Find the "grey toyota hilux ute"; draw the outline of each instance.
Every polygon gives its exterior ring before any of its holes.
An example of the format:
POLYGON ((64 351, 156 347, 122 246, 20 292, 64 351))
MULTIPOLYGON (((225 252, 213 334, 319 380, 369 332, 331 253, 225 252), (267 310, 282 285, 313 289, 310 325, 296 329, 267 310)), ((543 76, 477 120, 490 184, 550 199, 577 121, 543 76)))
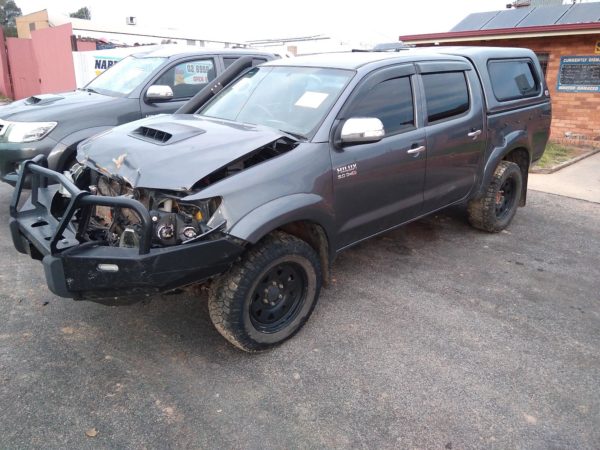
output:
POLYGON ((243 56, 253 56, 256 65, 276 58, 272 54, 250 49, 203 49, 186 46, 167 45, 158 48, 154 47, 127 57, 104 72, 80 90, 55 94, 40 94, 0 107, 0 180, 14 185, 17 179, 17 168, 24 161, 40 154, 47 156, 49 168, 60 171, 67 169, 74 163, 78 143, 96 134, 116 126, 148 116, 174 112, 216 77, 222 73, 229 64, 243 56))
POLYGON ((542 156, 549 134, 552 107, 537 57, 529 50, 472 47, 406 49, 396 53, 364 52, 318 55, 269 62, 254 68, 243 58, 175 113, 129 123, 83 142, 78 149, 78 163, 64 175, 47 169, 43 156, 23 164, 11 207, 11 232, 16 249, 42 261, 49 289, 59 296, 113 304, 128 303, 145 295, 208 282, 210 318, 222 336, 246 352, 266 349, 294 335, 311 315, 323 284, 327 285, 331 263, 339 252, 363 240, 454 204, 467 202, 469 221, 475 228, 496 233, 509 225, 518 207, 525 205, 529 164, 542 156), (23 178, 32 176, 32 197, 20 203, 23 178))

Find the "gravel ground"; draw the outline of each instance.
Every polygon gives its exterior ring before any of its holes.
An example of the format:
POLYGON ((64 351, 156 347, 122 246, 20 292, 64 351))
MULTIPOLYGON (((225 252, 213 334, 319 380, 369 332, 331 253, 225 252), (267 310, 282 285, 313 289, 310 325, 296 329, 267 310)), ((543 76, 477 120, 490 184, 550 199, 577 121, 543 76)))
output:
POLYGON ((56 298, 45 287, 41 264, 13 251, 6 223, 10 188, 0 185, 0 255, 0 448, 429 448, 451 449, 474 448, 549 449, 600 448, 600 205, 531 191, 528 207, 520 209, 509 231, 492 236, 469 228, 461 209, 454 209, 377 238, 342 253, 333 267, 334 286, 324 291, 312 318, 295 338, 274 350, 256 355, 243 354, 225 342, 210 324, 205 299, 186 294, 156 297, 152 301, 127 307, 111 307, 56 298), (96 437, 86 437, 86 430, 97 429, 96 437))

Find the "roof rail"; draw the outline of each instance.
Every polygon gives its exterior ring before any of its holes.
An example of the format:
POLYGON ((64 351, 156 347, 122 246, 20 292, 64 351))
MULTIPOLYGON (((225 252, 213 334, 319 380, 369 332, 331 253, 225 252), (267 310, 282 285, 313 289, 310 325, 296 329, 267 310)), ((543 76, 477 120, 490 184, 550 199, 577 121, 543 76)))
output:
POLYGON ((396 42, 388 43, 381 43, 376 45, 371 49, 367 50, 363 49, 353 49, 352 52, 397 52, 408 49, 414 47, 414 45, 406 44, 401 41, 396 42))

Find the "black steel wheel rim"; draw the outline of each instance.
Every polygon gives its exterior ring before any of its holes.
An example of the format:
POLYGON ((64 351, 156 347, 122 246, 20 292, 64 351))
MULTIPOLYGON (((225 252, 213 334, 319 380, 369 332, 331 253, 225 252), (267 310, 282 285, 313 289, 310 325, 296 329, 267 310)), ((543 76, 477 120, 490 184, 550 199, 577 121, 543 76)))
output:
POLYGON ((292 262, 282 262, 269 269, 261 278, 252 293, 250 308, 250 319, 256 329, 266 333, 274 333, 288 325, 296 316, 304 302, 306 297, 307 276, 305 271, 299 264, 292 262))
POLYGON ((498 219, 502 219, 506 217, 510 212, 512 208, 517 194, 516 189, 516 182, 512 177, 508 177, 503 183, 497 193, 496 198, 495 211, 496 209, 496 216, 498 219))

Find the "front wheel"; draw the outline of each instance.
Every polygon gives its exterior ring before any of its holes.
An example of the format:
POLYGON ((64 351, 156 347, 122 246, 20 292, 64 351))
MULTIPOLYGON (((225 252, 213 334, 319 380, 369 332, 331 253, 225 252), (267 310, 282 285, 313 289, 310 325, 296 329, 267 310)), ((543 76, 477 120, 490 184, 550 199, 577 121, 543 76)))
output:
POLYGON ((520 167, 515 163, 507 161, 501 161, 498 165, 490 182, 483 196, 473 200, 468 204, 468 211, 469 221, 473 227, 490 232, 499 232, 503 230, 510 224, 517 210, 521 196, 522 188, 522 175, 520 167))
POLYGON ((282 232, 276 232, 264 238, 261 242, 251 249, 224 275, 211 284, 208 301, 210 317, 217 330, 232 344, 245 351, 257 351, 264 350, 279 344, 291 337, 302 327, 313 311, 319 295, 322 279, 321 266, 316 252, 305 242, 295 237, 282 232))

